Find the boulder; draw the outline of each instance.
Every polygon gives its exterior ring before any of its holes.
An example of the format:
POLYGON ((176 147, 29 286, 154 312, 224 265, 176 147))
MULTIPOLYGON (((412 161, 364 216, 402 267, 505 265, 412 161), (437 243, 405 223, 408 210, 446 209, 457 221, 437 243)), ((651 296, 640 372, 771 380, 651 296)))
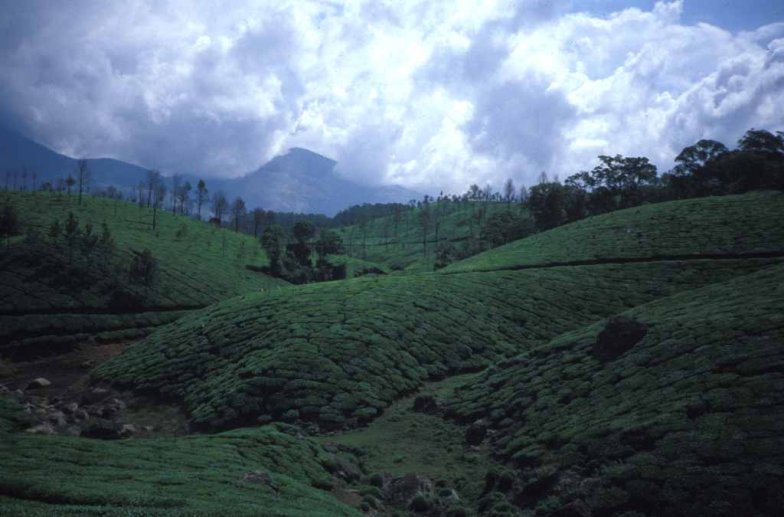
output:
POLYGON ((126 438, 130 437, 134 435, 138 432, 137 428, 132 424, 125 424, 121 426, 120 433, 121 437, 126 438))
POLYGON ((36 389, 50 386, 51 382, 47 379, 42 377, 40 377, 33 380, 27 385, 27 389, 36 389))
POLYGON ((121 433, 122 428, 118 423, 104 419, 93 419, 83 428, 80 435, 84 437, 109 440, 122 438, 121 433))
POLYGON ((433 489, 433 482, 428 478, 420 475, 410 474, 391 479, 384 487, 383 492, 385 501, 395 506, 408 506, 417 495, 423 495, 428 496, 432 495, 433 489))
POLYGON ((55 434, 55 430, 53 426, 48 422, 42 423, 27 429, 26 432, 34 434, 49 434, 47 435, 55 434))
POLYGON ((416 412, 431 414, 437 413, 439 409, 438 403, 434 397, 427 395, 423 395, 415 398, 413 406, 413 410, 416 412))
POLYGON ((647 326, 635 319, 624 316, 616 316, 608 320, 603 330, 598 334, 597 339, 593 346, 592 353, 600 361, 609 361, 614 360, 633 347, 643 339, 647 332, 647 326))
POLYGON ((488 427, 486 420, 480 419, 471 424, 466 430, 465 438, 467 443, 470 445, 478 445, 486 438, 488 427))

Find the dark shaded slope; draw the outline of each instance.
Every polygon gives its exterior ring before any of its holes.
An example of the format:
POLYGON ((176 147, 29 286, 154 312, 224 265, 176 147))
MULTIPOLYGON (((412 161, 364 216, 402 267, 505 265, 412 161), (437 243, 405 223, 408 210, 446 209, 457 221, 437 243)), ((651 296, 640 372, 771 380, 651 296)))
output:
POLYGON ((757 273, 693 291, 682 292, 623 313, 642 325, 644 335, 630 340, 631 348, 612 359, 595 351, 604 322, 571 332, 489 370, 476 382, 457 392, 449 410, 455 418, 488 426, 491 442, 498 454, 514 468, 513 481, 488 492, 485 502, 508 500, 521 508, 535 509, 537 515, 561 515, 568 510, 573 515, 617 515, 632 510, 648 515, 777 515, 784 502, 784 266, 776 266, 757 273))

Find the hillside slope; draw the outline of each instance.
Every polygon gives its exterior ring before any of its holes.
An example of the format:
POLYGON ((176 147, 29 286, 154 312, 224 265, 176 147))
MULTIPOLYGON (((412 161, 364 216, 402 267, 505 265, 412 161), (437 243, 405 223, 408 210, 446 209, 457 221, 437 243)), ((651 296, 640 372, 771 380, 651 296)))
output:
POLYGON ((540 514, 571 510, 597 515, 618 515, 629 510, 648 515, 775 515, 784 505, 784 320, 784 266, 780 265, 696 290, 684 292, 623 312, 627 328, 620 330, 604 321, 568 333, 485 372, 478 380, 457 391, 449 409, 454 418, 484 426, 497 454, 515 469, 510 482, 488 484, 486 504, 505 500, 540 514), (616 348, 611 356, 606 355, 608 344, 616 348), (628 327, 640 329, 634 337, 628 327))
POLYGON ((283 286, 287 283, 247 269, 245 265, 260 266, 266 263, 266 258, 256 239, 178 216, 159 211, 157 226, 153 232, 151 210, 124 202, 85 196, 80 207, 75 196, 44 193, 17 193, 3 193, 0 200, 16 208, 24 232, 37 232, 41 245, 25 245, 23 236, 12 239, 12 246, 1 254, 0 289, 0 338, 4 343, 3 350, 71 343, 80 336, 95 335, 133 337, 138 330, 159 325, 182 315, 183 311, 195 309, 238 294, 283 286), (74 215, 82 231, 88 222, 97 235, 105 222, 117 248, 109 265, 99 258, 83 260, 78 268, 74 258, 81 252, 50 246, 47 231, 55 219, 63 228, 70 213, 74 215), (157 280, 151 285, 138 285, 128 280, 130 263, 143 249, 150 249, 157 262, 157 280))
POLYGON ((446 267, 444 272, 483 271, 558 264, 699 257, 731 257, 736 255, 771 254, 781 253, 784 240, 784 226, 780 223, 784 212, 784 192, 754 192, 740 195, 691 199, 640 206, 588 218, 499 247, 446 267))
MULTIPOLYGON (((96 370, 95 377, 139 391, 158 393, 183 402, 193 423, 207 428, 222 428, 276 420, 313 422, 324 428, 350 427, 376 417, 389 403, 419 387, 423 381, 460 371, 480 369, 500 359, 531 349, 562 333, 656 299, 746 274, 779 262, 781 258, 699 259, 701 252, 721 250, 727 239, 727 224, 703 225, 700 239, 661 236, 663 249, 675 242, 692 258, 683 261, 651 260, 630 264, 606 264, 473 273, 394 276, 305 286, 235 298, 196 313, 160 330, 96 370)), ((751 194, 728 199, 728 206, 735 207, 734 220, 762 226, 748 230, 749 238, 735 245, 733 253, 784 251, 784 232, 767 222, 782 212, 784 195, 751 194)), ((671 226, 687 229, 702 202, 706 219, 712 220, 717 199, 709 198, 685 205, 672 204, 671 226)), ((535 236, 541 240, 561 241, 566 246, 578 246, 580 241, 561 228, 535 236)), ((612 235, 616 219, 602 216, 591 225, 598 232, 604 224, 612 235)), ((583 244, 588 250, 595 241, 590 232, 581 232, 583 244)), ((638 254, 648 260, 650 247, 639 246, 638 254)), ((636 211, 626 211, 626 217, 646 222, 636 211)), ((663 216, 668 213, 665 205, 656 212, 663 216)), ((633 249, 625 249, 626 256, 633 256, 633 249)))
POLYGON ((352 458, 329 452, 314 442, 286 434, 272 427, 207 436, 112 441, 59 436, 44 436, 21 432, 21 408, 9 400, 0 397, 0 456, 4 460, 0 476, 0 511, 3 515, 48 516, 56 515, 147 516, 208 516, 221 515, 244 516, 271 515, 291 517, 320 516, 360 516, 359 512, 339 501, 326 491, 342 481, 332 473, 352 458))

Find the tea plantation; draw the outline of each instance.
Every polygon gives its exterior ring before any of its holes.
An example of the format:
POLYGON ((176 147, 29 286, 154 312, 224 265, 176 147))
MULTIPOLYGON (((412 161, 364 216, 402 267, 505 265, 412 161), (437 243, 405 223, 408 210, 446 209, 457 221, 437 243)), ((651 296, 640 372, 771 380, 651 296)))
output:
MULTIPOLYGON (((738 196, 686 200, 639 207, 587 219, 542 233, 455 264, 442 271, 376 276, 274 289, 268 278, 249 276, 261 284, 235 283, 235 296, 183 314, 174 322, 160 326, 162 310, 133 313, 156 330, 91 371, 92 388, 147 396, 183 409, 193 431, 216 433, 179 437, 140 437, 114 442, 26 433, 20 409, 0 399, 0 514, 37 515, 350 515, 506 516, 775 515, 784 504, 784 315, 784 194, 759 192, 738 196)), ((31 328, 63 325, 79 311, 64 310, 56 319, 30 312, 31 328)), ((219 277, 243 278, 245 262, 221 257, 219 277)), ((164 301, 159 307, 181 312, 185 306, 164 301)))
POLYGON ((238 294, 283 286, 287 283, 247 269, 246 265, 260 266, 266 263, 266 258, 257 241, 253 238, 158 210, 155 230, 152 229, 152 210, 121 201, 85 196, 80 207, 75 196, 40 192, 34 193, 15 192, 2 194, 2 203, 15 207, 25 236, 14 237, 0 258, 0 339, 8 353, 26 356, 47 349, 67 348, 89 336, 104 340, 126 340, 140 337, 154 327, 173 321, 187 310, 195 309, 238 294), (98 256, 86 258, 62 245, 58 248, 49 245, 49 228, 55 220, 62 227, 73 213, 81 232, 89 222, 97 235, 105 223, 117 250, 109 257, 98 256), (129 266, 133 257, 148 248, 157 262, 155 279, 148 285, 138 285, 129 280, 129 266))
POLYGON ((326 492, 342 481, 332 474, 344 464, 353 461, 350 455, 328 452, 315 442, 287 434, 271 426, 208 436, 129 440, 117 442, 61 436, 41 436, 18 432, 23 421, 19 407, 0 397, 0 456, 4 460, 0 473, 0 514, 18 516, 204 516, 225 515, 248 516, 267 515, 290 516, 354 516, 362 514, 326 492))
POLYGON ((623 312, 624 322, 640 332, 627 341, 630 333, 611 329, 614 323, 602 321, 565 334, 486 371, 479 379, 456 391, 449 411, 457 419, 486 427, 490 441, 512 470, 501 483, 491 478, 486 495, 486 507, 508 502, 543 513, 568 507, 607 516, 633 510, 651 515, 774 515, 784 504, 784 265, 666 298, 623 312), (608 331, 625 346, 610 356, 599 346, 608 331))
POLYGON ((646 205, 588 218, 499 247, 463 260, 446 268, 446 272, 469 271, 484 271, 546 265, 700 257, 728 257, 748 255, 783 254, 784 228, 780 219, 784 211, 784 192, 756 192, 741 195, 691 199, 646 205))

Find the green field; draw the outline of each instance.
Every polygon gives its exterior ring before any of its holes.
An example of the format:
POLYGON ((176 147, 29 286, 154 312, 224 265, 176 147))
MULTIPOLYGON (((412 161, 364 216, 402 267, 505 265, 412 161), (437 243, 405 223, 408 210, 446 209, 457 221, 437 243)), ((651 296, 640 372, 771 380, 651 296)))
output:
POLYGON ((639 259, 684 258, 706 256, 733 256, 739 254, 754 254, 784 251, 784 226, 780 223, 784 211, 784 192, 756 192, 742 195, 692 199, 645 205, 588 218, 493 249, 449 266, 444 271, 448 272, 469 271, 483 271, 562 263, 639 259))
POLYGON ((12 348, 41 347, 66 348, 90 335, 106 340, 127 340, 148 333, 150 328, 173 321, 187 310, 198 308, 241 293, 266 290, 288 284, 250 270, 246 266, 262 266, 268 262, 256 239, 160 210, 156 230, 151 229, 152 210, 125 202, 86 196, 79 207, 75 196, 47 193, 14 193, 0 194, 0 204, 9 204, 17 209, 23 232, 37 231, 45 243, 50 224, 57 219, 62 226, 72 212, 83 230, 85 223, 91 223, 96 234, 105 222, 116 244, 116 253, 110 266, 95 258, 89 268, 84 266, 70 275, 67 253, 53 254, 42 245, 23 247, 24 236, 12 238, 11 248, 0 255, 0 340, 12 348), (150 249, 158 263, 158 277, 155 285, 141 287, 130 284, 127 279, 129 265, 134 253, 150 249), (131 304, 117 299, 117 292, 125 292, 135 301, 131 304))

